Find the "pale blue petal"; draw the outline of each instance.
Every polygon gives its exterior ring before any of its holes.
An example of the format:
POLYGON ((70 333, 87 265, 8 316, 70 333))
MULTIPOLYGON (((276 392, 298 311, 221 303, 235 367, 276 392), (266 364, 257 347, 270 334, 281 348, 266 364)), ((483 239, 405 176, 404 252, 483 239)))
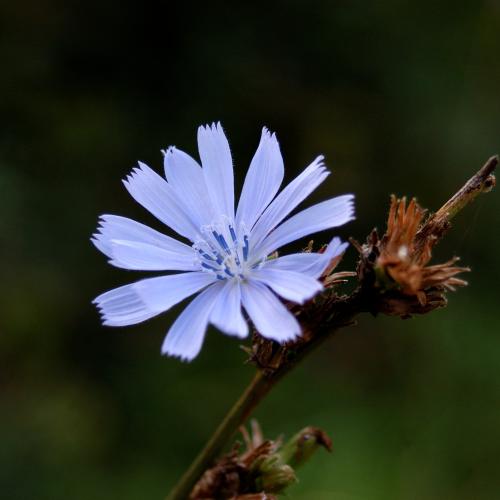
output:
POLYGON ((132 285, 126 285, 101 294, 93 301, 97 306, 101 315, 103 324, 107 326, 126 326, 142 322, 152 317, 156 316, 159 312, 150 310, 144 303, 137 294, 132 285))
POLYGON ((120 268, 140 270, 194 270, 198 268, 193 249, 189 246, 135 221, 127 218, 113 215, 102 215, 100 219, 100 225, 97 232, 93 235, 92 241, 96 247, 111 259, 110 263, 120 268))
POLYGON ((168 182, 191 212, 191 216, 195 219, 199 227, 212 223, 215 217, 213 208, 205 181, 202 169, 198 163, 190 156, 184 152, 174 147, 170 147, 165 152, 164 163, 165 174, 168 182))
POLYGON ((273 293, 262 283, 247 281, 242 284, 242 303, 259 333, 266 338, 280 342, 286 342, 294 339, 301 334, 301 330, 300 325, 294 316, 273 293))
POLYGON ((197 240, 199 228, 196 221, 192 216, 180 200, 172 188, 164 179, 143 163, 139 163, 139 167, 132 170, 127 179, 123 181, 125 186, 133 198, 156 217, 179 234, 188 238, 192 241, 197 240))
POLYGON ((140 281, 134 284, 134 288, 148 308, 162 312, 168 310, 174 305, 217 280, 212 274, 201 271, 199 272, 191 272, 151 278, 140 281))
POLYGON ((98 296, 94 301, 101 313, 104 324, 110 326, 123 326, 138 323, 164 312, 191 295, 214 282, 215 278, 208 273, 200 272, 185 273, 146 279, 114 289, 98 296))
POLYGON ((218 123, 205 127, 201 126, 198 130, 198 147, 203 169, 204 178, 214 207, 219 215, 224 215, 234 220, 234 179, 232 159, 228 142, 221 125, 218 123))
POLYGON ((334 237, 323 253, 307 252, 287 255, 273 259, 266 260, 262 268, 263 270, 268 269, 273 269, 293 271, 303 273, 314 278, 319 278, 323 273, 333 259, 343 253, 347 247, 349 243, 342 243, 338 237, 334 237))
POLYGON ((342 242, 340 238, 334 237, 330 242, 327 247, 323 253, 323 255, 328 257, 330 260, 335 258, 344 253, 349 245, 347 242, 342 242))
POLYGON ((248 337, 248 325, 243 316, 241 308, 241 294, 240 283, 235 280, 227 280, 224 285, 211 313, 210 322, 216 326, 220 330, 229 335, 233 335, 242 338, 248 337))
POLYGON ((242 221, 248 229, 252 228, 259 217, 275 196, 282 182, 284 175, 284 168, 283 161, 278 142, 274 133, 272 134, 265 128, 263 128, 260 143, 250 165, 244 184, 238 206, 236 218, 237 227, 242 221))
POLYGON ((253 256, 256 260, 260 257, 268 255, 277 249, 286 244, 313 233, 340 226, 346 223, 354 218, 353 195, 343 195, 312 206, 300 212, 289 219, 282 224, 275 230, 259 245, 253 250, 253 256))
POLYGON ((188 257, 182 254, 165 250, 157 246, 132 241, 120 240, 111 240, 111 249, 114 258, 109 262, 115 266, 131 270, 156 271, 195 271, 202 269, 193 249, 188 257))
POLYGON ((200 294, 187 306, 174 323, 167 334, 162 346, 162 354, 179 357, 182 361, 190 361, 196 357, 201 349, 209 320, 210 314, 219 295, 223 284, 218 282, 205 290, 200 294))
POLYGON ((324 181, 329 174, 324 165, 323 160, 323 156, 319 156, 297 177, 283 189, 267 208, 257 222, 252 230, 251 239, 252 248, 257 245, 292 211, 324 181))
POLYGON ((285 299, 297 303, 301 304, 310 299, 319 292, 323 290, 321 283, 316 279, 301 273, 294 271, 283 270, 277 269, 264 268, 253 271, 249 279, 257 281, 268 286, 276 293, 285 299))

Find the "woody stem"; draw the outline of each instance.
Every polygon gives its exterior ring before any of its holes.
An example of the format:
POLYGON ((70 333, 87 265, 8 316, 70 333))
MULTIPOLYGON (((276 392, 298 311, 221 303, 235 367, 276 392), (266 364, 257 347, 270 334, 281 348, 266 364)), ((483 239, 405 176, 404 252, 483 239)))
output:
POLYGON ((450 227, 450 221, 464 208, 475 199, 478 195, 489 191, 494 187, 496 182, 494 172, 498 164, 499 157, 496 155, 488 159, 484 166, 471 177, 441 208, 429 218, 420 229, 416 237, 416 248, 422 248, 425 242, 431 236, 437 241, 441 239, 450 227))

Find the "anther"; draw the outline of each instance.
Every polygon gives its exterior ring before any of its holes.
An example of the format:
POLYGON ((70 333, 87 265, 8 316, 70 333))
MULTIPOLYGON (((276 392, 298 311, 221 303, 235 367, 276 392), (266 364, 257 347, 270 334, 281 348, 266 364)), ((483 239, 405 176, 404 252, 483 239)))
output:
POLYGON ((244 245, 242 251, 243 249, 243 257, 244 261, 246 261, 248 257, 249 245, 248 240, 248 236, 246 235, 244 235, 244 245))

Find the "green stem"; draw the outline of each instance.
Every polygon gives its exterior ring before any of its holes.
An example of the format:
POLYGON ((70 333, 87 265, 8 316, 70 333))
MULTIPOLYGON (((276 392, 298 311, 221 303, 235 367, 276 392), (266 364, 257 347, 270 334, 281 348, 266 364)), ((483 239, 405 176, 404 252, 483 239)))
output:
POLYGON ((275 378, 266 378, 262 372, 258 371, 249 385, 227 414, 213 435, 171 492, 167 498, 169 500, 183 500, 187 499, 194 485, 201 475, 222 451, 224 447, 237 430, 246 420, 253 410, 265 396, 269 391, 275 382, 275 378))
POLYGON ((297 350, 293 361, 283 364, 271 374, 267 374, 259 369, 250 384, 226 415, 210 439, 178 482, 168 496, 166 500, 185 500, 189 498, 189 494, 200 477, 215 461, 229 441, 271 389, 280 380, 298 364, 305 356, 328 338, 339 328, 348 325, 354 315, 361 311, 352 305, 357 301, 357 297, 344 305, 341 312, 338 312, 333 323, 327 323, 317 330, 317 336, 312 339, 297 350))

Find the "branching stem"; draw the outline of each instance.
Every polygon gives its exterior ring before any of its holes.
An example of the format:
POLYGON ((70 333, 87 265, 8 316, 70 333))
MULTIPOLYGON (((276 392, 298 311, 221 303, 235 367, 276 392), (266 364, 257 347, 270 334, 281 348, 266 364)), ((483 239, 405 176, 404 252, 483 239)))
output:
MULTIPOLYGON (((227 445, 238 429, 247 419, 253 411, 275 385, 289 372, 310 352, 337 330, 352 323, 353 318, 361 312, 374 311, 374 296, 364 290, 359 290, 335 305, 331 315, 322 323, 316 323, 313 336, 310 341, 301 344, 294 350, 292 359, 280 364, 275 371, 258 370, 252 381, 224 418, 210 439, 170 493, 166 500, 187 500, 193 487, 205 470, 211 466, 227 445)), ((423 242, 430 234, 438 240, 450 226, 450 220, 479 194, 490 190, 496 184, 493 174, 498 162, 498 156, 489 159, 483 167, 423 225, 416 238, 423 242)))

